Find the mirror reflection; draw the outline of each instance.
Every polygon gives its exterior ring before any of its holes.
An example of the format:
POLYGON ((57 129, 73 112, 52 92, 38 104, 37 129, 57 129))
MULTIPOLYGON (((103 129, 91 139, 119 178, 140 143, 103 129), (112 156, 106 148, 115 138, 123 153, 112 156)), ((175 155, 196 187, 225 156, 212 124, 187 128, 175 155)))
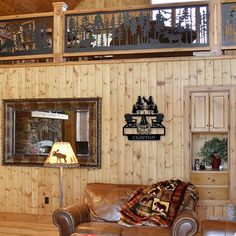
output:
POLYGON ((96 98, 97 99, 85 99, 59 100, 52 99, 46 102, 39 100, 5 100, 4 103, 4 157, 3 164, 37 164, 42 165, 51 149, 54 142, 62 141, 70 143, 76 155, 81 166, 100 167, 100 99, 96 98))

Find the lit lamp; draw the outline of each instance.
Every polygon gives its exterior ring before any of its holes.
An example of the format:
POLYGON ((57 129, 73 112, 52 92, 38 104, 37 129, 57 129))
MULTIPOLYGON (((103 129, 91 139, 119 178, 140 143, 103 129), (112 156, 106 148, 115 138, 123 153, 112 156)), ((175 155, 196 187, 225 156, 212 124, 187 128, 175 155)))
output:
POLYGON ((69 142, 55 142, 52 147, 50 152, 44 164, 44 166, 49 167, 53 167, 60 168, 59 184, 60 192, 60 207, 62 207, 63 199, 63 167, 73 167, 71 168, 77 167, 79 166, 78 161, 72 148, 69 142))

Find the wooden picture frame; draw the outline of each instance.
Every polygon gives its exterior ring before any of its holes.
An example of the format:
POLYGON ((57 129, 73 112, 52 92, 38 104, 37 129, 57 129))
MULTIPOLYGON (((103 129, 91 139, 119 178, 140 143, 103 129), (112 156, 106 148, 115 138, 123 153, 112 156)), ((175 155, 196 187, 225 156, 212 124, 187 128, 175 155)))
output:
POLYGON ((63 141, 70 142, 75 153, 79 163, 79 167, 86 167, 101 168, 101 98, 74 98, 70 99, 3 99, 3 165, 15 165, 38 166, 43 166, 53 143, 57 141, 63 141))

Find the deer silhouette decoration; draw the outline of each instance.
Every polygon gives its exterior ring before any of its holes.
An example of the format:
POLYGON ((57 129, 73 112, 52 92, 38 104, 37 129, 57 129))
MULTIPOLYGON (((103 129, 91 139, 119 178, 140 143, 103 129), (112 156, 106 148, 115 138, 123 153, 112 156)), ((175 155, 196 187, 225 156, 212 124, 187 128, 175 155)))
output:
POLYGON ((53 151, 52 156, 56 156, 57 158, 57 163, 63 163, 62 160, 63 159, 65 164, 66 162, 67 164, 66 155, 59 152, 59 149, 55 150, 57 151, 53 151))

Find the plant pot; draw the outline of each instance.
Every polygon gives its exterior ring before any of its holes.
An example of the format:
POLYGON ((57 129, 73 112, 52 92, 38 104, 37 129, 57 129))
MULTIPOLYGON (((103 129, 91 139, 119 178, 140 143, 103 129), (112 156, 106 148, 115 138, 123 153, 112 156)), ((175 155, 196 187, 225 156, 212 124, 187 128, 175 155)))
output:
POLYGON ((220 155, 214 154, 212 156, 212 169, 215 170, 219 170, 219 168, 221 164, 221 160, 219 156, 220 155))

